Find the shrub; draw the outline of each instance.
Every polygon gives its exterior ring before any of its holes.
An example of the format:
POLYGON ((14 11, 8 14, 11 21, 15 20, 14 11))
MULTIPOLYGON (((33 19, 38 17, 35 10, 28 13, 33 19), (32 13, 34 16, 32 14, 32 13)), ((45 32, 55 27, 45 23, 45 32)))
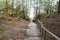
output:
POLYGON ((8 36, 6 35, 8 34, 4 31, 5 29, 5 27, 4 26, 0 26, 0 35, 8 36))
POLYGON ((49 13, 51 14, 44 13, 40 13, 42 14, 37 14, 35 18, 38 19, 45 18, 49 18, 56 15, 55 13, 49 13))

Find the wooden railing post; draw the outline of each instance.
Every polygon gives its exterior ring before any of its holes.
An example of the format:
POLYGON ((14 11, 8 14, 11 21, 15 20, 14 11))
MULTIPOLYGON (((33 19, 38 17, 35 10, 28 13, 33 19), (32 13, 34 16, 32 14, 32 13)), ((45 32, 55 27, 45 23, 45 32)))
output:
POLYGON ((46 31, 44 31, 44 40, 46 40, 46 31))
POLYGON ((57 40, 60 40, 60 37, 59 37, 53 33, 51 32, 43 26, 42 22, 38 20, 39 24, 40 24, 42 25, 38 27, 42 28, 40 30, 41 36, 41 40, 44 40, 42 39, 47 40, 46 37, 47 39, 47 34, 46 36, 47 33, 52 36, 57 40))

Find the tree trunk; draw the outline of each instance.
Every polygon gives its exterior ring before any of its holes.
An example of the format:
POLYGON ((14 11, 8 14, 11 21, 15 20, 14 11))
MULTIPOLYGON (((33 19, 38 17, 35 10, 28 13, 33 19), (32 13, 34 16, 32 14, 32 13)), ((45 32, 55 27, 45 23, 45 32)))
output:
POLYGON ((13 6, 14 8, 13 4, 14 6, 13 2, 14 4, 14 0, 12 0, 12 13, 13 17, 14 15, 13 9, 14 11, 13 6))
POLYGON ((8 15, 8 5, 7 0, 6 1, 6 12, 8 15))
POLYGON ((60 0, 59 0, 58 11, 59 14, 60 12, 60 0))
POLYGON ((25 19, 25 13, 24 10, 25 12, 24 5, 25 7, 24 2, 25 4, 24 0, 22 0, 23 10, 23 19, 25 19))

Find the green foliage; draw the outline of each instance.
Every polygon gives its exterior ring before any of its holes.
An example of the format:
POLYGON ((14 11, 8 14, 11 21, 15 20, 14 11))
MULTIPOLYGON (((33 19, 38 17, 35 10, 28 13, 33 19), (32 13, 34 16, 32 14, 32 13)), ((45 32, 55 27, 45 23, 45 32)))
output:
MULTIPOLYGON (((8 16, 12 16, 12 18, 14 14, 14 17, 20 17, 26 19, 27 17, 28 9, 30 9, 26 7, 31 6, 40 5, 38 6, 36 6, 37 11, 38 10, 42 10, 40 8, 41 5, 41 7, 44 6, 44 11, 45 13, 44 14, 40 14, 36 15, 37 20, 38 19, 42 17, 44 18, 45 17, 50 17, 50 15, 53 16, 54 14, 52 13, 56 13, 54 12, 54 8, 56 12, 57 10, 56 10, 58 6, 58 2, 57 1, 56 5, 52 5, 54 1, 55 0, 38 0, 40 1, 36 0, 29 0, 28 2, 26 1, 25 3, 25 0, 4 0, 6 1, 1 1, 0 3, 0 7, 2 7, 3 14, 2 12, 2 14, 6 15, 7 13, 8 16), (13 7, 17 6, 16 7, 16 8, 13 7), (28 3, 29 2, 31 3, 28 3), (34 2, 34 3, 33 4, 33 2, 34 2), (6 9, 6 7, 7 7, 7 8, 6 9), (38 7, 39 8, 37 8, 37 7, 38 7), (48 14, 45 14, 46 13, 48 14)), ((38 12, 39 14, 39 11, 38 12)))
POLYGON ((46 13, 42 13, 37 15, 36 14, 36 19, 48 18, 55 16, 57 14, 53 13, 48 14, 46 13))
POLYGON ((6 34, 8 33, 4 32, 5 28, 4 26, 0 26, 0 34, 6 36, 8 35, 6 34))
POLYGON ((40 19, 41 17, 41 15, 39 14, 38 15, 37 14, 35 18, 37 19, 40 19))
POLYGON ((0 31, 4 31, 4 27, 0 26, 0 31))
POLYGON ((24 0, 23 1, 22 0, 21 1, 20 0, 15 0, 15 1, 14 0, 5 0, 5 1, 2 1, 0 3, 1 6, 0 6, 2 9, 1 9, 3 13, 2 13, 3 15, 11 16, 11 17, 21 17, 21 18, 24 18, 25 17, 26 18, 27 17, 27 11, 29 10, 27 8, 25 4, 26 2, 24 2, 24 0), (17 2, 15 3, 15 1, 17 2), (16 6, 16 8, 14 8, 16 6), (22 10, 24 8, 24 10, 22 10), (21 2, 21 3, 20 2, 21 2), (23 3, 22 2, 23 2, 23 3), (2 6, 2 7, 1 7, 2 6))

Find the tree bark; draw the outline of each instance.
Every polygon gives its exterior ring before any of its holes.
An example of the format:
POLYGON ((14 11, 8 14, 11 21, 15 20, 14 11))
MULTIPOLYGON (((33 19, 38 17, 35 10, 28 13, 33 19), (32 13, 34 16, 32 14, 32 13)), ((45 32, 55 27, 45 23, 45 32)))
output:
POLYGON ((7 0, 6 1, 6 12, 8 15, 8 5, 7 0))
POLYGON ((13 13, 14 8, 13 10, 14 5, 13 7, 14 3, 14 0, 12 0, 12 14, 14 17, 14 11, 13 13))
POLYGON ((60 0, 59 0, 58 11, 59 14, 60 12, 60 0))

